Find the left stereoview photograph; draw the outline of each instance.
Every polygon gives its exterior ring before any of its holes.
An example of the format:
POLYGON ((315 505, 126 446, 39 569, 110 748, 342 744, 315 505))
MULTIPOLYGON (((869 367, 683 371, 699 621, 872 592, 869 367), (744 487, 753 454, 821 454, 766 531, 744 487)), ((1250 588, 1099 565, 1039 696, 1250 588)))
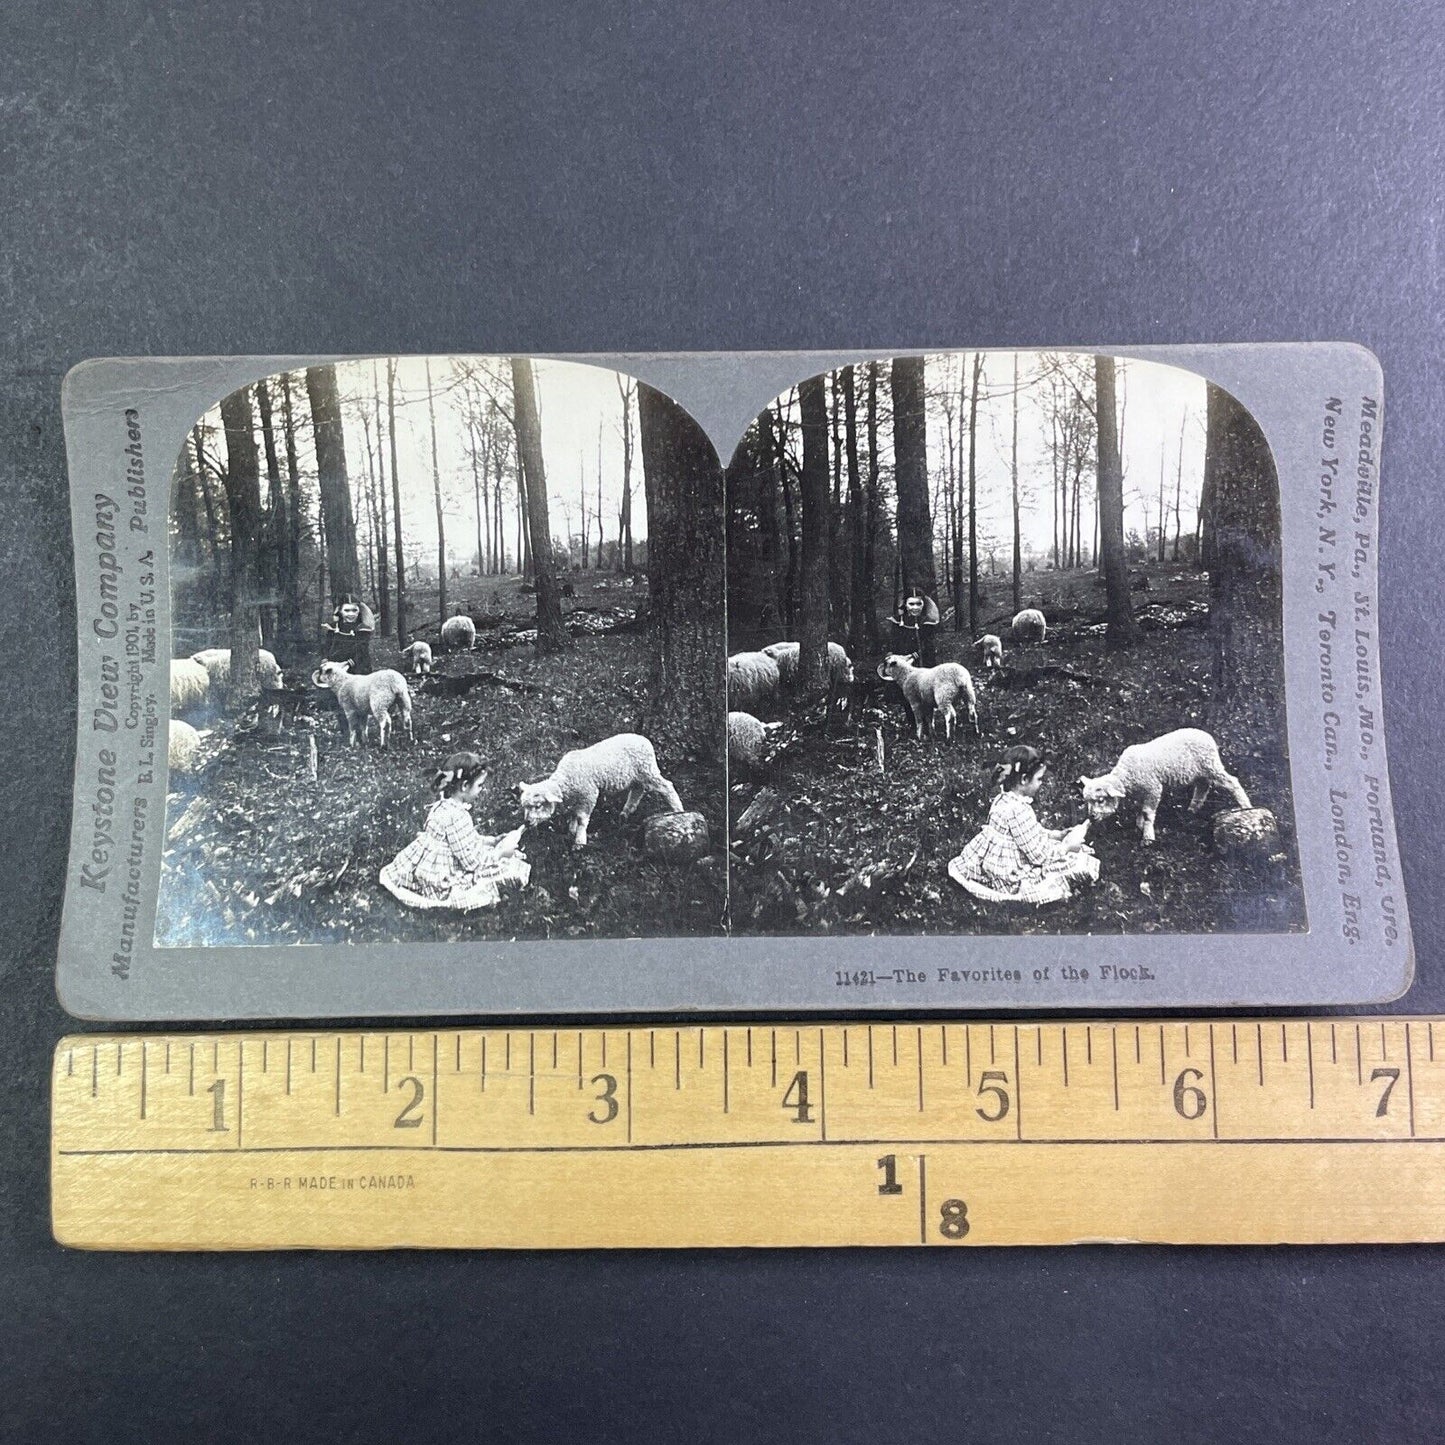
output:
POLYGON ((630 377, 599 367, 523 358, 442 357, 353 360, 273 373, 229 392, 192 424, 169 479, 169 781, 153 941, 164 947, 700 935, 721 930, 725 911, 721 473, 710 442, 676 404, 630 377), (697 537, 717 534, 712 565, 697 537))

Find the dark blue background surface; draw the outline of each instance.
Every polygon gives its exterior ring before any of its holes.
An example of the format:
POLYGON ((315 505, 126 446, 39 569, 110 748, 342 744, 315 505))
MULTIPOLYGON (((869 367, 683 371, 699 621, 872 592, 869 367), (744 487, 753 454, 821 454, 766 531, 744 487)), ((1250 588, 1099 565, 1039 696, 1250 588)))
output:
POLYGON ((0 551, 5 825, 0 831, 5 1102, 0 1121, 1 1422, 15 1439, 463 1439, 1432 1440, 1445 1428, 1438 1378, 1445 1316, 1438 1251, 1417 1249, 518 1256, 107 1257, 62 1253, 48 1239, 45 1086, 52 1043, 68 1026, 51 989, 72 762, 74 610, 58 398, 62 373, 98 354, 659 349, 1349 339, 1371 345, 1386 369, 1382 562, 1387 731, 1420 970, 1405 1011, 1443 1009, 1440 595, 1442 30, 1426 5, 1214 2, 1180 14, 1126 3, 622 4, 10 3, 0 24, 0 551))

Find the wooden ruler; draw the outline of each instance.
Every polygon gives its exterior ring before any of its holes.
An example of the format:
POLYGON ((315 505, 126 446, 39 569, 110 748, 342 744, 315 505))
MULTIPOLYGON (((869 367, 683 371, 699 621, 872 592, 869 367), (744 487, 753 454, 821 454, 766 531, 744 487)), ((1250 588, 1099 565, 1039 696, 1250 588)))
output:
POLYGON ((53 1078, 52 1200, 56 1239, 80 1248, 130 1249, 1048 1244, 1097 1240, 1208 1243, 1427 1241, 1445 1239, 1445 1020, 1425 1018, 1274 1020, 931 1023, 927 1022, 554 1029, 78 1036, 58 1045, 53 1078))

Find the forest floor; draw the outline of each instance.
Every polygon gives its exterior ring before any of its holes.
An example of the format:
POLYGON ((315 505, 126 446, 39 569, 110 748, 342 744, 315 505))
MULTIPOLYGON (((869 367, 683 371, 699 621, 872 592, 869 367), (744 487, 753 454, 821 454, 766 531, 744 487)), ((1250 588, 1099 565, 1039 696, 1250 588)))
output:
MULTIPOLYGON (((1088 838, 1101 861, 1100 883, 1049 909, 979 903, 947 876, 946 864, 982 826, 988 811, 990 769, 1008 745, 1031 742, 1051 760, 1051 771, 1036 804, 1045 826, 1067 827, 1086 817, 1073 780, 1109 770, 1124 747, 1185 725, 1206 727, 1212 644, 1203 622, 1208 582, 1184 566, 1147 565, 1150 591, 1134 594, 1136 612, 1155 607, 1193 616, 1193 624, 1148 631, 1136 648, 1106 653, 1100 625, 1105 603, 1091 572, 1028 574, 1023 605, 1044 607, 1051 626, 1044 646, 1011 647, 1007 638, 1008 583, 991 577, 985 629, 1004 635, 1010 686, 984 678, 964 634, 940 627, 936 659, 964 661, 979 685, 982 736, 916 741, 896 705, 868 706, 860 728, 823 730, 821 712, 790 720, 782 750, 765 776, 733 782, 729 807, 734 821, 762 787, 771 786, 786 801, 782 812, 751 839, 733 841, 730 910, 735 933, 1046 934, 1189 932, 1283 932, 1305 928, 1283 717, 1271 736, 1218 738, 1225 762, 1256 804, 1276 813, 1287 861, 1251 867, 1224 858, 1212 847, 1212 814, 1232 804, 1215 792, 1199 815, 1187 813, 1188 797, 1167 794, 1158 814, 1156 844, 1142 846, 1133 815, 1094 824, 1088 838), (1028 675, 1048 666, 1068 668, 1100 681, 1093 686, 1056 674, 1028 675), (877 759, 878 730, 882 730, 884 770, 877 759)), ((733 651, 772 639, 735 636, 733 651)))
MULTIPOLYGON (((196 776, 174 779, 167 823, 179 835, 166 849, 157 917, 157 941, 164 945, 297 942, 413 942, 481 939, 716 934, 725 913, 724 765, 678 756, 661 735, 654 738, 662 771, 709 824, 714 850, 696 864, 679 866, 653 861, 642 852, 643 818, 659 806, 650 798, 629 820, 620 818, 621 799, 604 799, 593 816, 588 847, 574 851, 560 821, 528 832, 522 844, 533 868, 530 887, 506 895, 497 909, 465 915, 407 910, 379 886, 377 871, 418 833, 431 800, 428 778, 447 752, 470 748, 486 758, 490 777, 472 812, 480 832, 501 834, 521 822, 511 790, 514 782, 546 776, 564 752, 626 730, 647 731, 649 644, 645 630, 625 630, 647 590, 619 587, 617 577, 586 573, 569 576, 576 595, 563 605, 581 632, 568 653, 540 658, 517 638, 533 625, 535 600, 515 579, 463 579, 452 584, 453 607, 473 605, 496 625, 480 633, 476 652, 437 656, 437 674, 452 679, 487 670, 540 689, 534 696, 486 682, 452 698, 413 688, 415 744, 396 730, 389 750, 347 746, 338 708, 284 657, 315 721, 318 763, 316 781, 307 776, 308 732, 237 732, 227 718, 192 718, 207 730, 205 768, 196 776), (622 622, 624 630, 587 633, 622 622)), ((373 641, 374 667, 400 666, 395 638, 373 641)), ((435 585, 411 599, 414 617, 436 618, 435 585)))
MULTIPOLYGON (((1201 815, 1188 814, 1185 797, 1165 795, 1154 847, 1141 846, 1132 816, 1093 825, 1089 840, 1101 859, 1101 881, 1066 904, 1042 910, 978 903, 947 877, 946 865, 985 820, 990 766, 1015 741, 1041 746, 1053 764, 1037 808, 1047 826, 1068 826, 1084 817, 1072 780, 1108 770, 1124 746, 1181 726, 1207 726, 1210 634, 1197 624, 1151 630, 1127 653, 1105 652, 1093 572, 1029 574, 1024 605, 1042 605, 1052 625, 1043 647, 1006 648, 1010 683, 984 679, 964 634, 940 628, 937 660, 961 659, 979 682, 982 736, 918 741, 893 703, 870 703, 857 729, 824 728, 820 710, 788 717, 781 754, 762 777, 734 776, 728 796, 721 763, 681 757, 655 736, 661 769, 710 826, 714 849, 700 863, 680 867, 649 860, 641 849, 644 809, 623 821, 616 798, 598 806, 587 848, 574 852, 560 823, 526 833, 533 882, 493 910, 464 916, 404 909, 377 883, 377 871, 423 826, 431 771, 447 752, 469 748, 486 757, 491 775, 473 813, 482 832, 503 832, 519 823, 511 785, 547 774, 565 751, 623 730, 647 731, 648 634, 627 625, 647 595, 610 575, 570 574, 574 595, 564 601, 576 645, 564 655, 538 658, 529 643, 536 599, 513 578, 454 581, 453 606, 483 619, 476 652, 438 656, 438 675, 449 680, 489 670, 541 690, 534 696, 484 682, 462 697, 414 690, 415 744, 395 733, 391 749, 348 748, 333 700, 306 684, 304 702, 316 724, 317 780, 307 776, 308 732, 288 729, 273 737, 214 715, 190 719, 207 731, 203 771, 173 781, 156 935, 161 945, 714 935, 726 925, 744 934, 939 934, 1287 931, 1305 927, 1282 717, 1269 736, 1219 738, 1226 764, 1280 823, 1287 861, 1250 870, 1213 849, 1210 816, 1228 802, 1215 794, 1201 815), (728 879, 724 805, 736 819, 765 786, 781 795, 781 811, 753 837, 734 842, 728 879), (1036 668, 1069 668, 1098 681, 1094 686, 1036 668)), ((1150 591, 1134 595, 1136 609, 1161 607, 1202 620, 1208 584, 1185 567, 1149 566, 1150 591)), ((991 577, 983 621, 1006 637, 1007 588, 991 577)), ((411 597, 418 635, 430 636, 437 613, 435 589, 411 597)), ((398 666, 395 638, 374 640, 373 665, 398 666)), ((743 634, 730 638, 730 651, 777 640, 743 634)), ((316 659, 282 659, 296 682, 316 659)))

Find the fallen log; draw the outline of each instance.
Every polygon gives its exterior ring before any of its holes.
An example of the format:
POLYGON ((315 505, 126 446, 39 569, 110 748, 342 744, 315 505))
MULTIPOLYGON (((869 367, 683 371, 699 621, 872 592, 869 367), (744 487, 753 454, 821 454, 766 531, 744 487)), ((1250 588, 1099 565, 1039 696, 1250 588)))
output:
POLYGON ((773 788, 763 787, 734 822, 732 831, 735 838, 742 840, 748 839, 760 832, 775 818, 783 812, 785 805, 782 795, 773 788))
POLYGON ((442 674, 433 674, 422 683, 420 690, 426 694, 444 697, 456 697, 468 695, 477 685, 485 684, 497 686, 529 696, 544 696, 544 690, 535 684, 512 678, 490 670, 482 669, 471 673, 450 675, 442 674))
POLYGON ((992 686, 1007 689, 1015 686, 1026 685, 1045 677, 1060 677, 1087 687, 1105 688, 1128 693, 1129 687, 1123 683, 1059 664, 1045 664, 1034 667, 1022 668, 1007 666, 995 670, 991 675, 992 686))

